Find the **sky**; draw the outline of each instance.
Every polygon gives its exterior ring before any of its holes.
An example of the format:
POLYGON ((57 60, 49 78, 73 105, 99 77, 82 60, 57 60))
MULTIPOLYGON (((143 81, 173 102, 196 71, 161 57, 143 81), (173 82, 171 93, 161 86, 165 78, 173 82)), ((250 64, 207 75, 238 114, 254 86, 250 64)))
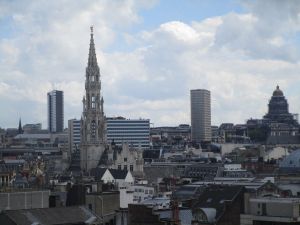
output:
POLYGON ((212 125, 230 122, 235 123, 245 123, 248 118, 262 118, 267 111, 267 104, 275 88, 278 84, 288 100, 290 113, 300 113, 300 2, 296 0, 242 0, 126 0, 52 1, 0 0, 0 128, 18 127, 18 119, 22 118, 22 123, 43 123, 43 128, 47 128, 47 92, 56 89, 64 91, 64 116, 66 125, 68 119, 81 117, 85 75, 90 37, 90 26, 94 25, 94 35, 97 57, 101 73, 102 93, 104 100, 104 111, 107 116, 122 116, 133 119, 140 118, 150 119, 154 126, 174 126, 184 123, 190 123, 190 108, 189 95, 191 89, 207 89, 211 91, 211 103, 212 125))

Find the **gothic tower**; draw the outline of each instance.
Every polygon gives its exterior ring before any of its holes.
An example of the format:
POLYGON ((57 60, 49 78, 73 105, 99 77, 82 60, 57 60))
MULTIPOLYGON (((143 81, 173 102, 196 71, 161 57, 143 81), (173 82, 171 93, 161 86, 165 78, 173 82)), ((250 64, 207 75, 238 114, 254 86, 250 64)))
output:
POLYGON ((81 119, 81 144, 80 148, 81 162, 81 169, 87 171, 93 168, 97 167, 102 154, 105 148, 105 120, 103 108, 103 98, 101 94, 100 70, 98 66, 97 61, 94 42, 93 35, 93 27, 91 27, 91 34, 89 52, 88 64, 86 70, 85 92, 85 96, 83 98, 83 111, 81 119))

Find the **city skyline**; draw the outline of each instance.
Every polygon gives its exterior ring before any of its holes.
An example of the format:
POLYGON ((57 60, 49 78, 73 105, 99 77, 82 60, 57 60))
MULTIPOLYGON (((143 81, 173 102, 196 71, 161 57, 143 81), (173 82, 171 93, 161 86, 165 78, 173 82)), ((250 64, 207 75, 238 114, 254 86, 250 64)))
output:
POLYGON ((176 125, 190 122, 189 97, 189 89, 207 89, 211 91, 212 103, 211 109, 212 123, 217 125, 223 122, 243 123, 250 118, 261 118, 267 111, 267 102, 277 84, 281 87, 289 102, 291 112, 300 113, 300 95, 298 74, 300 70, 299 55, 299 4, 292 1, 248 1, 244 2, 234 1, 203 1, 199 3, 189 0, 186 4, 181 1, 153 1, 149 3, 139 1, 109 2, 103 1, 78 4, 70 2, 66 8, 57 3, 31 3, 2 1, 0 5, 1 10, 0 35, 0 100, 2 105, 0 111, 0 127, 17 127, 19 116, 23 124, 42 122, 45 129, 47 122, 47 92, 55 88, 65 92, 65 126, 67 120, 73 118, 79 119, 82 111, 82 99, 84 91, 84 69, 86 65, 90 25, 94 25, 97 38, 97 53, 101 72, 105 112, 107 116, 123 116, 129 118, 149 118, 155 126, 166 125, 176 125), (111 10, 116 10, 112 19, 108 14, 111 10))

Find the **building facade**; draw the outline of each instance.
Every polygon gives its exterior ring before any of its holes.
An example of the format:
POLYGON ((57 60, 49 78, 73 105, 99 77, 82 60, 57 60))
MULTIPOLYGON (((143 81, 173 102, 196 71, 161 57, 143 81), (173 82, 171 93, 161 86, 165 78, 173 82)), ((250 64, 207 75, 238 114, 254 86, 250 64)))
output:
POLYGON ((36 123, 38 124, 25 124, 23 127, 23 131, 26 135, 27 132, 28 134, 31 133, 40 133, 42 129, 42 124, 40 123, 36 123))
POLYGON ((75 119, 70 119, 72 120, 68 120, 68 135, 69 151, 70 153, 74 152, 78 147, 79 149, 80 141, 80 132, 81 128, 80 123, 82 121, 75 119))
POLYGON ((130 171, 134 177, 142 177, 143 175, 144 161, 142 152, 143 150, 135 148, 129 147, 128 144, 123 144, 122 146, 118 146, 113 143, 109 145, 108 145, 101 157, 99 164, 99 166, 108 168, 126 171, 130 171))
POLYGON ((132 147, 144 149, 148 149, 150 145, 150 119, 136 119, 132 120, 130 119, 126 119, 122 117, 117 117, 113 118, 106 118, 107 134, 107 142, 114 142, 116 145, 121 146, 125 143, 132 147))
POLYGON ((273 93, 268 105, 268 113, 263 118, 272 122, 283 123, 298 125, 298 123, 293 114, 289 113, 289 106, 287 101, 283 93, 280 89, 278 85, 273 93))
POLYGON ((83 100, 83 111, 81 121, 81 142, 80 146, 81 168, 86 171, 97 166, 102 155, 105 149, 105 142, 106 138, 105 131, 105 118, 103 108, 103 98, 101 94, 100 70, 98 66, 93 36, 93 29, 91 26, 91 34, 89 52, 88 64, 86 70, 85 93, 83 100))
POLYGON ((268 111, 262 119, 251 119, 247 121, 247 132, 252 141, 261 142, 266 142, 266 144, 271 145, 281 144, 288 145, 299 144, 300 142, 299 130, 298 115, 289 112, 289 105, 287 100, 284 95, 282 90, 277 86, 272 95, 268 105, 268 111))
POLYGON ((192 141, 199 143, 202 142, 207 142, 211 141, 211 104, 210 91, 203 89, 197 89, 195 90, 191 90, 190 93, 191 115, 191 133, 192 141))
POLYGON ((55 90, 52 91, 47 93, 48 103, 48 128, 49 132, 54 133, 58 132, 62 132, 64 127, 64 100, 63 91, 55 90))

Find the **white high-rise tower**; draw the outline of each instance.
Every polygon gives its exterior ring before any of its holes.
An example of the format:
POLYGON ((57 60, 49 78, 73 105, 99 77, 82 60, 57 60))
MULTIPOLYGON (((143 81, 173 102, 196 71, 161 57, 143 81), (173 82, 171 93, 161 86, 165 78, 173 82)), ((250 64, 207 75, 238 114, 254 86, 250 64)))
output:
POLYGON ((202 142, 207 142, 211 141, 211 106, 210 91, 202 89, 197 89, 195 90, 191 90, 190 92, 191 110, 191 131, 192 141, 199 143, 202 142))

